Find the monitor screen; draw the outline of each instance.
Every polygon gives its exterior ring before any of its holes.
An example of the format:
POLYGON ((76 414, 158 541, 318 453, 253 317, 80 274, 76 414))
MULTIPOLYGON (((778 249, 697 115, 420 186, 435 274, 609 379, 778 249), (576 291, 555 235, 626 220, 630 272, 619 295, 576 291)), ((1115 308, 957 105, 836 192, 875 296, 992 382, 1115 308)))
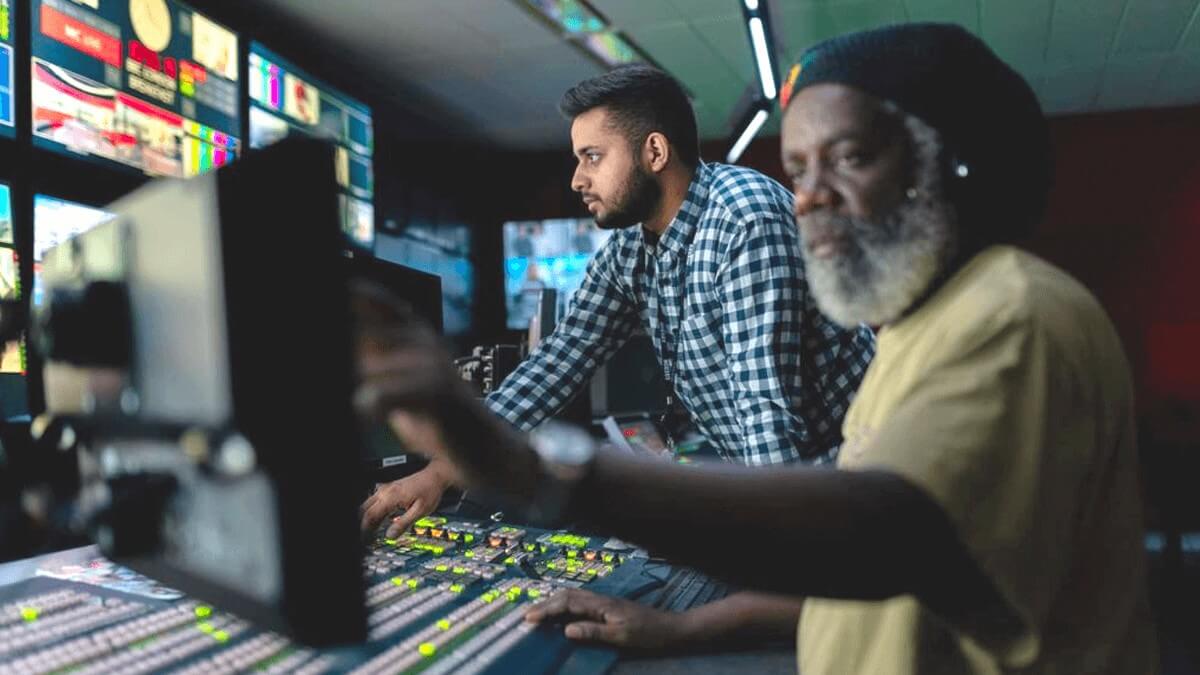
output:
POLYGON ((77 154, 133 168, 151 175, 190 177, 231 162, 240 153, 241 126, 238 101, 238 36, 176 0, 31 0, 32 131, 35 143, 58 151, 77 154))
POLYGON ((111 213, 78 203, 39 194, 34 199, 33 291, 31 301, 34 307, 40 306, 43 299, 43 288, 41 270, 43 257, 46 251, 71 237, 87 231, 113 217, 111 213))
POLYGON ((13 97, 14 77, 14 61, 13 46, 14 32, 12 11, 13 7, 12 0, 0 0, 0 136, 11 137, 15 136, 14 127, 14 101, 13 97))
POLYGON ((536 310, 541 288, 552 288, 558 291, 558 316, 563 314, 574 292, 581 284, 590 258, 608 239, 611 232, 597 228, 592 219, 550 219, 552 220, 508 222, 504 224, 505 290, 508 329, 526 330, 536 310))
MULTIPOLYGON (((19 259, 14 246, 10 191, 10 187, 0 182, 0 300, 18 300, 22 298, 19 270, 19 259)), ((14 341, 3 345, 3 352, 0 356, 0 374, 25 374, 26 365, 23 341, 14 341)), ((0 384, 0 398, 7 398, 4 393, 0 384)))
POLYGON ((313 78, 259 43, 251 42, 248 78, 250 102, 249 122, 250 148, 255 149, 265 147, 293 133, 327 139, 337 144, 336 174, 340 189, 339 202, 344 233, 355 246, 369 250, 373 247, 375 235, 373 198, 374 186, 372 158, 374 146, 372 120, 370 108, 313 78))

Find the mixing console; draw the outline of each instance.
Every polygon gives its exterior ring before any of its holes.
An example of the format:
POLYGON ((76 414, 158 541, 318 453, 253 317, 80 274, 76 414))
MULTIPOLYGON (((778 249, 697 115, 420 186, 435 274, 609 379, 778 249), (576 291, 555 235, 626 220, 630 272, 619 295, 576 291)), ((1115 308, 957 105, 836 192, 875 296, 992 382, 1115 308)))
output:
POLYGON ((256 629, 246 622, 193 600, 165 601, 127 596, 123 593, 41 578, 0 589, 0 675, 23 673, 69 673, 73 675, 108 673, 302 673, 351 672, 364 675, 416 672, 426 673, 543 672, 564 661, 572 648, 555 628, 538 629, 522 621, 526 610, 565 586, 587 586, 601 592, 625 596, 647 588, 651 578, 640 573, 645 556, 620 544, 574 534, 437 518, 422 518, 411 530, 394 539, 379 537, 364 554, 369 641, 364 645, 318 650, 305 648, 280 635, 256 629))

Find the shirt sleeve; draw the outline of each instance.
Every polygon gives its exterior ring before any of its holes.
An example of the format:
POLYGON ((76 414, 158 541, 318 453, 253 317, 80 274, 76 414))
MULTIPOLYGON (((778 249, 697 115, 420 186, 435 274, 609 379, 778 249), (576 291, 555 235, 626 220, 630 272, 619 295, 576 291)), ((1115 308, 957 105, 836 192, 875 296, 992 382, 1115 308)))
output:
POLYGON ((1099 442, 1091 396, 1052 339, 1030 319, 999 315, 971 321, 977 327, 956 329, 944 338, 921 366, 922 378, 901 396, 903 402, 859 449, 843 449, 843 453, 861 453, 853 462, 855 468, 880 468, 896 473, 924 491, 944 510, 970 555, 1004 600, 1001 606, 975 609, 969 617, 942 617, 1008 664, 1020 664, 1039 650, 1041 629, 1068 569, 1085 478, 1099 442))
POLYGON ((767 213, 739 228, 728 249, 725 265, 717 284, 720 289, 723 319, 722 333, 731 381, 733 404, 741 424, 743 460, 747 465, 770 465, 796 461, 809 449, 810 435, 804 420, 792 412, 789 391, 800 390, 800 352, 803 309, 807 294, 795 225, 779 214, 767 213))
POLYGON ((565 316, 527 359, 518 366, 486 400, 486 405, 496 414, 523 430, 532 429, 560 410, 575 397, 596 371, 632 334, 638 320, 634 302, 617 279, 616 253, 619 243, 616 237, 612 237, 589 263, 583 282, 574 295, 565 316))

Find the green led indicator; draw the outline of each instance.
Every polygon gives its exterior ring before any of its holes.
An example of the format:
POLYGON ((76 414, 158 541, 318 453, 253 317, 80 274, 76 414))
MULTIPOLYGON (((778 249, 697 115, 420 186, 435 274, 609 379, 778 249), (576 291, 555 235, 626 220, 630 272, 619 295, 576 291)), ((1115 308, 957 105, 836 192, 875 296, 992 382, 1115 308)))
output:
POLYGON ((212 637, 219 642, 227 642, 230 636, 226 631, 222 630, 218 630, 212 633, 212 637))
POLYGON ((447 619, 444 618, 436 622, 437 627, 444 631, 449 629, 452 623, 447 619))
POLYGON ((508 556, 505 560, 504 563, 508 565, 512 565, 516 563, 516 559, 512 556, 508 556))
POLYGON ((475 557, 475 552, 473 551, 465 551, 464 553, 464 557, 471 558, 475 557))
POLYGON ((212 634, 215 629, 211 623, 207 622, 201 622, 197 624, 197 628, 202 632, 208 634, 212 634))
POLYGON ((384 539, 385 543, 393 546, 397 545, 398 541, 395 539, 384 539))
POLYGON ((208 606, 200 605, 195 608, 194 612, 196 617, 202 619, 209 617, 212 613, 212 608, 208 606))
POLYGON ((39 612, 37 608, 33 607, 23 607, 20 611, 22 619, 27 622, 36 622, 39 616, 39 612))
POLYGON ((392 583, 397 586, 403 586, 406 580, 402 577, 394 577, 390 579, 392 583))
POLYGON ((529 597, 534 598, 540 597, 541 592, 536 589, 529 589, 527 593, 528 593, 529 597))
POLYGON ((445 572, 449 570, 449 566, 445 564, 440 564, 435 567, 435 570, 439 572, 445 572))
POLYGON ((419 580, 415 578, 406 580, 408 581, 406 582, 410 589, 415 589, 419 584, 419 580))
POLYGON ((592 568, 587 570, 587 574, 594 576, 598 573, 598 569, 592 568))
POLYGON ((465 534, 464 536, 464 540, 466 543, 470 543, 474 541, 474 535, 470 534, 465 534))
POLYGON ((460 575, 466 574, 467 570, 463 567, 454 567, 452 571, 453 574, 460 575))
POLYGON ((449 588, 450 592, 455 593, 461 593, 464 589, 464 585, 460 583, 454 583, 449 588))
POLYGON ((435 645, 431 643, 422 643, 418 648, 419 653, 423 656, 428 657, 432 657, 436 653, 437 649, 435 645))

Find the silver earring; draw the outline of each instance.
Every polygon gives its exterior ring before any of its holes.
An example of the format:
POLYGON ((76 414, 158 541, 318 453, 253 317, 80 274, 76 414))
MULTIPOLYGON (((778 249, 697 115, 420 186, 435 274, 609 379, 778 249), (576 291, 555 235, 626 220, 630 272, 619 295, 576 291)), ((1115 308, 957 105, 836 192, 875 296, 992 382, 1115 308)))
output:
POLYGON ((908 200, 911 201, 916 199, 918 195, 918 191, 915 187, 911 187, 906 190, 905 194, 908 200))
POLYGON ((958 177, 964 178, 969 175, 969 167, 964 163, 958 163, 955 168, 955 172, 958 177))

